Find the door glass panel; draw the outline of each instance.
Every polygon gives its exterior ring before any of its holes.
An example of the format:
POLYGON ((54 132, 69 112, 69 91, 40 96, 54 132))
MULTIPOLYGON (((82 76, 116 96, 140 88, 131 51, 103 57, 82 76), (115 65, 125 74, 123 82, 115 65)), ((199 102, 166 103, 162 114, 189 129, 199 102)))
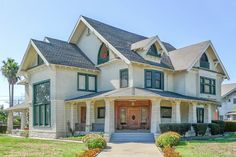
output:
POLYGON ((120 111, 120 123, 126 123, 126 108, 121 108, 120 111))
POLYGON ((142 123, 146 123, 147 121, 148 113, 147 108, 141 108, 141 121, 142 123))

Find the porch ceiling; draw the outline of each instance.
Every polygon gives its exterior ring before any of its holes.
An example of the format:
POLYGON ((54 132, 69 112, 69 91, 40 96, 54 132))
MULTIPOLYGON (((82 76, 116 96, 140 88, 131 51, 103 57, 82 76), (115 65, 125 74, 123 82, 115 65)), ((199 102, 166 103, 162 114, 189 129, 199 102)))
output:
POLYGON ((103 91, 86 95, 68 99, 65 100, 65 102, 69 102, 84 101, 91 99, 95 99, 95 100, 99 99, 112 98, 128 98, 132 97, 139 98, 137 97, 148 98, 158 98, 156 97, 164 98, 177 99, 191 101, 198 101, 212 103, 216 103, 216 101, 207 99, 194 97, 190 96, 183 95, 176 93, 167 91, 163 91, 150 89, 142 88, 129 87, 127 88, 122 88, 115 90, 107 91, 103 91))

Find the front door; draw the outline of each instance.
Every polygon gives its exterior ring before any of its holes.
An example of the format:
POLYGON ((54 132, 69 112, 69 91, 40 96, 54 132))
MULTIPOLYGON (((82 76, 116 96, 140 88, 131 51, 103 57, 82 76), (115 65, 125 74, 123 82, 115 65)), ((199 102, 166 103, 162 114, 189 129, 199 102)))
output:
POLYGON ((81 107, 81 115, 80 113, 81 117, 80 116, 81 120, 82 125, 84 123, 85 125, 86 121, 86 107, 81 107))
POLYGON ((140 109, 142 108, 138 107, 131 107, 129 108, 128 109, 128 127, 131 129, 139 129, 140 127, 141 115, 141 111, 140 109))

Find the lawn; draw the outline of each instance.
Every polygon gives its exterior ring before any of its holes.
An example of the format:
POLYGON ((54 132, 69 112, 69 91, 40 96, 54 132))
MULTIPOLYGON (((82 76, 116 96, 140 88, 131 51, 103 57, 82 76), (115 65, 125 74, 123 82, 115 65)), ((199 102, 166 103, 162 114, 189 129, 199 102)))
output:
POLYGON ((220 138, 202 141, 192 140, 194 141, 181 141, 179 145, 176 147, 176 151, 181 153, 180 154, 184 157, 235 157, 236 155, 236 133, 231 135, 230 135, 220 138))
POLYGON ((81 153, 86 149, 85 145, 81 143, 67 142, 54 141, 46 140, 42 140, 26 138, 19 138, 0 135, 0 156, 7 157, 58 157, 75 157, 76 154, 80 154, 81 153))

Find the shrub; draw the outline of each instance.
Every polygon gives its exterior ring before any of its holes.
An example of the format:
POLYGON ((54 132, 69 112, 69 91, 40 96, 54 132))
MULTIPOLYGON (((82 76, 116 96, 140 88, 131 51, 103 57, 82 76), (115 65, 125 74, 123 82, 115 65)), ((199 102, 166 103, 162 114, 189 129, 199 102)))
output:
POLYGON ((199 135, 204 136, 206 132, 208 124, 200 123, 195 123, 197 124, 192 124, 193 127, 196 135, 197 137, 199 135))
POLYGON ((164 148, 163 149, 164 157, 181 157, 181 155, 177 152, 174 150, 174 148, 168 146, 164 148))
POLYGON ((89 134, 85 135, 82 139, 82 140, 85 144, 88 140, 96 138, 103 138, 103 136, 99 134, 89 134))
POLYGON ((156 145, 162 147, 171 146, 169 147, 176 146, 179 142, 181 137, 178 133, 174 132, 170 132, 172 131, 168 132, 167 132, 160 135, 156 140, 156 145))
POLYGON ((0 133, 6 133, 7 129, 7 126, 0 126, 0 133))
POLYGON ((220 134, 220 125, 215 123, 212 123, 207 126, 211 129, 210 130, 211 135, 216 135, 220 134))
POLYGON ((225 128, 225 122, 221 120, 212 120, 212 123, 215 123, 219 125, 220 129, 220 134, 224 134, 225 128))
POLYGON ((223 131, 228 132, 236 132, 236 121, 225 121, 225 130, 223 131))
POLYGON ((93 157, 97 155, 101 150, 97 148, 97 149, 86 150, 83 154, 75 156, 78 157, 93 157))
POLYGON ((191 129, 191 124, 189 123, 167 123, 163 124, 159 124, 161 132, 162 133, 170 131, 176 132, 183 136, 191 129))
POLYGON ((97 138, 91 139, 86 142, 86 144, 89 150, 90 149, 96 149, 94 148, 104 149, 106 146, 106 142, 104 138, 102 137, 97 138))

